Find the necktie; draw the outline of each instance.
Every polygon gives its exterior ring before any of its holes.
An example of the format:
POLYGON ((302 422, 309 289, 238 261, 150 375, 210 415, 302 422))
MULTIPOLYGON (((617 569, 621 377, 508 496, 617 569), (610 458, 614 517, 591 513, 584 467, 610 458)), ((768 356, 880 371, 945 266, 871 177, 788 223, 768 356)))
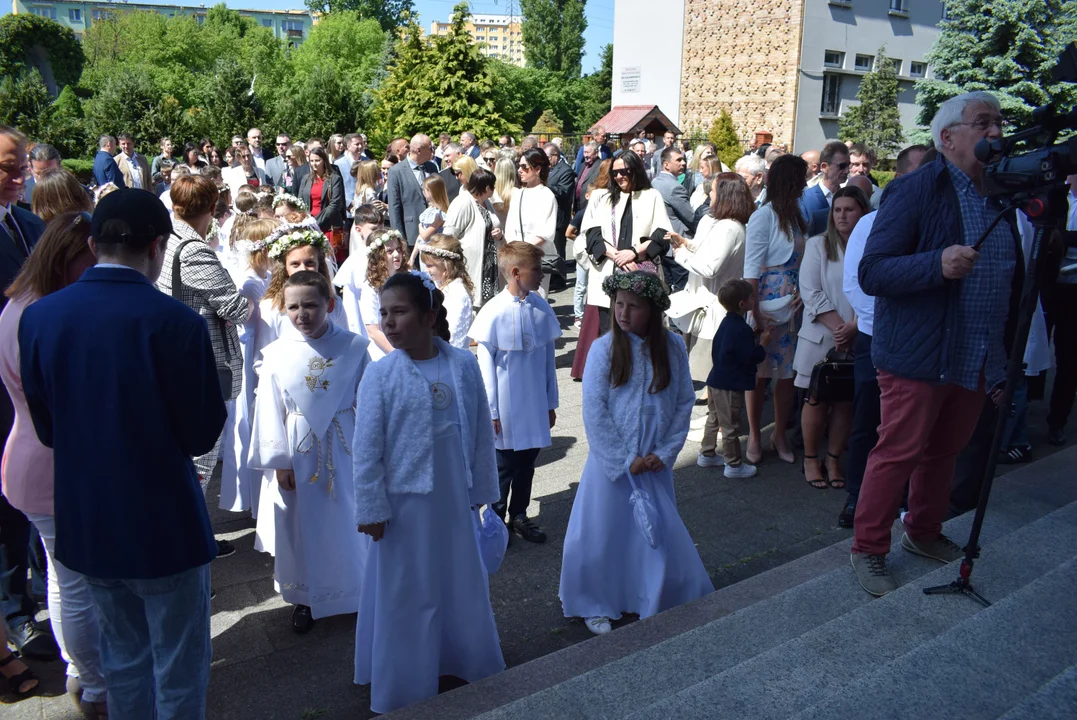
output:
POLYGON ((29 251, 24 238, 13 217, 13 213, 9 211, 5 215, 4 221, 6 230, 11 236, 16 247, 24 258, 28 257, 29 251))

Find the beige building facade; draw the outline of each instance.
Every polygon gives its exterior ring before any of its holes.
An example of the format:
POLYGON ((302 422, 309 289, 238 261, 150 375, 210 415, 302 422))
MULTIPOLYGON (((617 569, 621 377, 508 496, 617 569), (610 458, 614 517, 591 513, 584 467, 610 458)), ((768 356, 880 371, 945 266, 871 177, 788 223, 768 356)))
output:
MULTIPOLYGON (((513 15, 473 15, 467 25, 467 29, 472 38, 481 45, 481 49, 484 56, 498 59, 508 63, 523 67, 525 63, 522 36, 521 17, 513 15)), ((451 29, 451 22, 433 21, 430 27, 430 35, 447 35, 451 29)))

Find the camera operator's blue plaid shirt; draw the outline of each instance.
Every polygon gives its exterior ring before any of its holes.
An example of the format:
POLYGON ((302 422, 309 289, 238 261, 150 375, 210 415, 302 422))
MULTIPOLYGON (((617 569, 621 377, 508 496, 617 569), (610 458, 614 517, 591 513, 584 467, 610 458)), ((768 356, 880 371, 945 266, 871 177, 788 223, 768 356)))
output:
MULTIPOLYGON (((1004 219, 997 224, 980 248, 980 254, 972 272, 960 280, 957 322, 957 335, 951 369, 951 382, 970 390, 978 390, 982 371, 986 379, 985 392, 1004 382, 1007 354, 1004 333, 1009 312, 1013 275, 1016 263, 1014 238, 1010 224, 1004 219)), ((959 200, 964 246, 974 245, 1001 209, 998 203, 981 195, 968 175, 947 160, 946 164, 959 200)))

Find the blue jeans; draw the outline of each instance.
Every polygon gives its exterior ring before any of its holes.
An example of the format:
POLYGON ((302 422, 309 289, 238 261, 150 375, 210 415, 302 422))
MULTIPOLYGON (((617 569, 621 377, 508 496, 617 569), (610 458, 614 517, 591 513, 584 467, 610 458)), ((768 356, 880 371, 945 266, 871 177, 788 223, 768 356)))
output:
POLYGON ((111 720, 190 720, 204 717, 211 659, 210 620, 210 570, 207 564, 177 574, 155 579, 119 580, 88 578, 99 621, 102 638, 101 658, 108 690, 109 716, 111 720))
POLYGON ((574 315, 576 319, 582 320, 585 309, 588 278, 588 266, 589 260, 585 259, 583 262, 577 261, 575 272, 575 283, 573 299, 573 303, 574 315))

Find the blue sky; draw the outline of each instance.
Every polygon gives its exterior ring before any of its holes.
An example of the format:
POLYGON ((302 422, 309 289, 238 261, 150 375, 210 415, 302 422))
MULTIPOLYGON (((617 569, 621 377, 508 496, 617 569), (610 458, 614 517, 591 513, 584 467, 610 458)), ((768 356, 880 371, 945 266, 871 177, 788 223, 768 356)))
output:
MULTIPOLYGON (((604 45, 613 42, 613 10, 614 0, 588 0, 585 12, 588 22, 585 38, 586 43, 583 64, 584 73, 597 69, 600 61, 599 52, 604 45)), ((453 6, 460 0, 414 0, 423 27, 428 31, 431 22, 435 20, 447 21, 453 6)), ((225 0, 229 7, 240 9, 297 9, 303 7, 303 0, 225 0)), ((510 0, 484 0, 470 3, 474 14, 506 14, 510 0)), ((140 0, 154 4, 175 4, 197 6, 201 2, 190 2, 186 0, 177 0, 171 3, 155 0, 140 0)), ((211 6, 217 0, 205 0, 205 6, 211 6)), ((519 0, 513 0, 514 6, 519 13, 519 0)))

